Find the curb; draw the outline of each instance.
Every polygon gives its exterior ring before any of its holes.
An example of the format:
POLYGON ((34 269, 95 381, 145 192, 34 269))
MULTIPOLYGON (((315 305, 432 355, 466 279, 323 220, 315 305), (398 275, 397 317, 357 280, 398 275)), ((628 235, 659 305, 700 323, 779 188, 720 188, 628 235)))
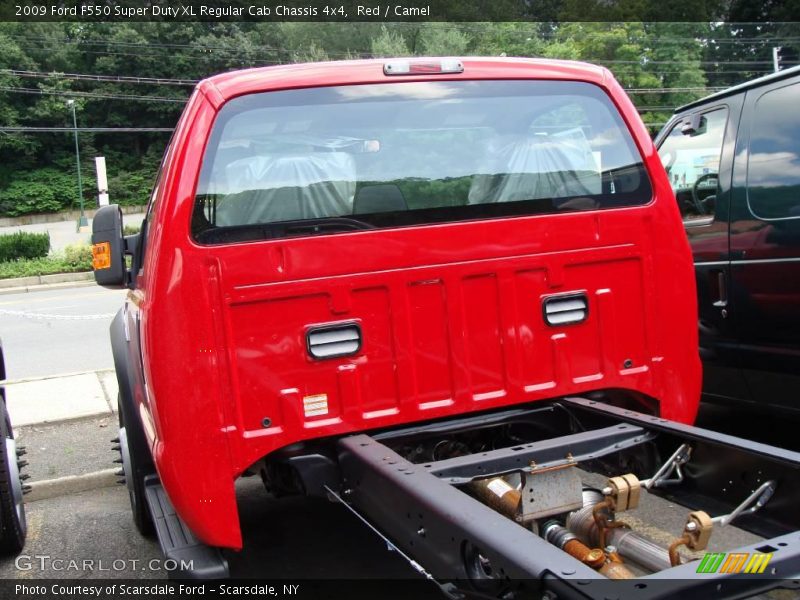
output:
POLYGON ((24 378, 0 380, 0 385, 10 385, 53 379, 58 379, 82 375, 99 374, 115 372, 115 367, 108 367, 108 368, 71 372, 49 375, 37 376, 24 378))
POLYGON ((90 285, 96 285, 94 281, 93 272, 68 273, 36 276, 0 280, 0 295, 50 290, 56 289, 89 286, 90 285))
POLYGON ((25 497, 25 502, 33 502, 108 487, 115 486, 117 478, 116 469, 112 468, 80 475, 65 476, 53 479, 34 482, 30 482, 30 491, 25 497))
POLYGON ((98 412, 87 414, 69 416, 62 418, 13 425, 15 430, 20 430, 33 427, 41 427, 58 426, 64 424, 73 424, 96 419, 113 416, 117 414, 117 410, 107 410, 109 411, 98 412))

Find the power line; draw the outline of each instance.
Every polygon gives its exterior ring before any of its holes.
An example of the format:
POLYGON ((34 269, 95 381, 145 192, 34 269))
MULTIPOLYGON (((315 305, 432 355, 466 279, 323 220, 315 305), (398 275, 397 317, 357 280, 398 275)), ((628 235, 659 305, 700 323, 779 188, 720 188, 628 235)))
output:
MULTIPOLYGON (((657 41, 661 43, 686 42, 698 43, 754 45, 779 42, 786 43, 800 41, 800 37, 788 34, 778 35, 774 32, 766 29, 757 37, 750 36, 732 37, 723 37, 719 35, 735 30, 737 26, 729 23, 727 29, 711 29, 710 24, 706 24, 706 31, 700 31, 695 28, 696 33, 687 35, 659 35, 657 31, 643 34, 628 31, 625 40, 631 42, 646 42, 657 41)), ((27 42, 38 42, 93 46, 114 46, 128 48, 176 49, 183 48, 206 51, 241 52, 242 48, 234 48, 230 46, 189 43, 139 42, 129 42, 106 39, 91 39, 57 38, 16 34, 11 34, 10 38, 27 42)), ((563 26, 557 26, 549 31, 543 30, 539 24, 520 24, 524 26, 511 31, 505 31, 504 35, 516 35, 518 40, 527 41, 568 37, 571 32, 567 29, 565 35, 563 26)), ((425 23, 400 22, 392 24, 394 28, 404 27, 419 30, 433 28, 437 30, 486 33, 491 32, 491 28, 481 24, 425 23)), ((582 38, 603 38, 620 30, 613 27, 620 24, 611 23, 611 27, 598 31, 592 31, 583 26, 578 32, 582 38)), ((254 44, 251 49, 287 52, 285 47, 254 44)), ((241 32, 247 41, 252 41, 247 36, 255 30, 248 30, 241 32)), ((752 24, 762 28, 765 24, 752 24)))
POLYGON ((676 87, 674 88, 623 88, 627 93, 632 94, 670 93, 691 92, 711 93, 728 89, 725 87, 676 87))
POLYGON ((33 94, 42 95, 53 95, 79 97, 104 99, 119 100, 144 101, 149 101, 184 104, 187 99, 181 99, 153 96, 146 96, 115 94, 106 94, 90 92, 81 92, 66 90, 44 90, 37 88, 27 88, 7 86, 0 86, 0 91, 15 93, 33 94))
MULTIPOLYGON (((76 132, 99 133, 129 133, 152 132, 172 132, 175 128, 141 127, 79 127, 76 132)), ((52 133, 73 132, 77 129, 70 127, 26 127, 0 126, 0 132, 11 133, 52 133)))
MULTIPOLYGON (((11 36, 27 41, 37 40, 51 44, 60 43, 74 45, 105 46, 115 46, 125 48, 141 48, 156 51, 156 52, 141 53, 117 52, 109 50, 96 51, 81 49, 82 53, 127 56, 160 57, 174 49, 185 48, 202 54, 189 57, 197 59, 219 58, 208 53, 213 52, 233 53, 238 55, 244 52, 263 54, 265 52, 287 54, 287 49, 283 47, 258 45, 247 48, 211 45, 122 42, 107 40, 72 40, 68 39, 56 40, 49 38, 30 38, 23 36, 11 36)), ((657 42, 661 44, 679 41, 691 41, 697 43, 740 43, 749 45, 782 43, 788 44, 800 38, 790 37, 756 38, 745 40, 719 40, 700 37, 694 38, 655 37, 627 37, 626 42, 657 42)), ((353 55, 371 55, 371 50, 349 50, 345 52, 325 52, 330 57, 349 57, 353 55)), ((584 32, 581 37, 604 37, 609 32, 584 32)), ((531 34, 538 38, 556 38, 560 33, 539 33, 531 34)), ((759 61, 722 61, 731 64, 757 64, 759 61)), ((620 61, 608 60, 601 62, 612 63, 636 63, 640 61, 620 61)), ((706 61, 706 64, 714 64, 719 61, 706 61)), ((659 61, 663 64, 669 64, 673 61, 659 61)), ((453 29, 459 30, 464 29, 457 27, 453 29)))
MULTIPOLYGON (((263 45, 253 45, 249 47, 189 44, 169 44, 154 42, 120 42, 109 40, 92 40, 56 39, 40 37, 34 38, 16 35, 11 37, 26 42, 34 43, 65 44, 76 46, 84 45, 93 46, 121 47, 123 49, 132 49, 141 48, 155 51, 157 53, 135 54, 113 51, 79 49, 85 54, 106 54, 130 56, 151 56, 160 57, 166 54, 171 55, 175 49, 188 49, 202 54, 192 58, 215 58, 210 52, 223 52, 239 55, 245 52, 272 53, 289 54, 290 50, 284 47, 263 45)), ((372 50, 351 50, 345 51, 326 51, 327 56, 350 57, 357 55, 371 55, 372 50)), ((27 49, 41 50, 41 46, 23 46, 27 49)))
MULTIPOLYGON (((625 64, 640 65, 644 66, 652 64, 657 65, 674 65, 676 61, 663 60, 650 60, 646 58, 638 60, 595 59, 588 58, 583 60, 600 64, 625 64)), ((769 60, 737 61, 722 60, 712 60, 708 61, 692 61, 694 64, 715 66, 716 65, 771 65, 773 61, 769 60)))
MULTIPOLYGON (((255 47, 251 48, 233 47, 228 48, 222 47, 218 49, 188 46, 188 49, 193 50, 198 53, 184 52, 180 53, 182 58, 214 60, 220 59, 218 53, 227 53, 236 56, 247 54, 254 56, 265 56, 264 51, 274 53, 289 54, 285 49, 275 48, 255 47)), ((140 48, 151 52, 133 51, 137 49, 132 47, 131 52, 125 52, 113 50, 89 50, 80 48, 76 49, 83 54, 94 55, 103 55, 148 58, 160 58, 171 57, 175 55, 174 49, 154 47, 144 43, 140 48)), ((59 47, 54 41, 51 48, 45 48, 41 45, 34 46, 22 44, 18 44, 19 48, 26 51, 54 51, 59 47)), ((348 57, 359 53, 341 52, 326 52, 328 56, 348 57)), ((269 58, 274 58, 274 54, 269 54, 269 58)), ((72 42, 63 42, 67 45, 72 42)), ((275 62, 280 65, 280 60, 275 62)))
MULTIPOLYGON (((152 51, 143 53, 120 52, 109 50, 92 50, 80 49, 82 53, 103 55, 160 58, 170 54, 172 49, 185 48, 201 54, 182 53, 184 58, 209 60, 221 58, 216 53, 240 54, 249 52, 252 56, 250 61, 243 61, 250 65, 253 59, 268 52, 270 61, 266 64, 283 64, 283 60, 275 60, 275 52, 283 56, 288 52, 286 48, 260 45, 248 48, 224 46, 207 46, 192 44, 174 44, 154 43, 118 42, 107 40, 76 40, 62 39, 61 43, 74 45, 113 46, 120 46, 124 48, 142 48, 152 51)), ((700 61, 696 64, 717 65, 761 65, 770 66, 772 62, 759 60, 741 61, 722 60, 712 61, 700 61)), ((674 64, 674 61, 638 60, 633 61, 593 59, 600 64, 674 64)), ((350 50, 343 52, 326 51, 328 57, 350 57, 354 55, 364 57, 371 56, 371 50, 350 50)), ((756 38, 758 42, 769 43, 787 43, 796 38, 756 38)), ((643 41, 663 43, 671 41, 671 38, 626 38, 626 41, 643 41)), ((587 36, 603 36, 608 32, 586 32, 587 36)), ((48 38, 37 38, 42 41, 54 44, 58 41, 48 38)), ((535 33, 538 37, 552 37, 549 32, 544 36, 535 33)), ((29 50, 41 50, 41 47, 28 47, 29 50)), ((25 40, 34 40, 21 36, 15 36, 25 40)), ((693 39, 697 43, 709 40, 693 39)))
MULTIPOLYGON (((143 58, 168 59, 173 57, 174 53, 166 53, 128 52, 101 51, 79 50, 84 54, 108 56, 117 56, 143 58)), ((220 57, 209 53, 197 55, 193 55, 186 53, 181 53, 181 59, 187 58, 194 60, 219 60, 220 57)), ((51 48, 45 49, 40 46, 31 46, 19 45, 18 47, 26 52, 35 51, 55 51, 57 48, 51 48)), ((244 51, 240 48, 230 50, 236 55, 241 55, 244 51)), ((271 64, 283 64, 282 61, 273 60, 271 64)), ((341 56, 349 56, 343 53, 341 56)), ((329 56, 335 55, 330 52, 329 56)))
MULTIPOLYGON (((704 69, 703 72, 706 75, 740 74, 745 72, 762 73, 766 74, 773 72, 771 69, 765 70, 748 69, 748 70, 739 69, 735 70, 720 70, 704 69)), ((659 70, 650 71, 652 70, 645 71, 649 74, 657 75, 670 74, 682 74, 686 72, 686 70, 659 70)))
MULTIPOLYGON (((678 36, 674 35, 660 36, 656 32, 643 36, 638 34, 626 37, 627 41, 643 41, 678 42, 729 43, 747 44, 770 43, 774 40, 785 42, 800 41, 800 37, 790 35, 770 36, 770 32, 766 31, 760 37, 719 37, 720 32, 710 29, 692 36, 678 36)), ((66 43, 76 45, 111 45, 125 47, 153 47, 170 49, 177 48, 187 48, 207 50, 231 50, 229 46, 152 42, 129 42, 109 40, 57 38, 15 34, 8 37, 28 41, 66 43)), ((511 33, 526 36, 525 41, 529 38, 553 38, 564 37, 565 33, 557 28, 551 31, 544 31, 534 24, 530 24, 528 30, 521 28, 511 33)), ((490 28, 475 24, 438 23, 433 26, 438 30, 470 32, 489 32, 490 28)), ((602 38, 615 31, 613 28, 600 31, 579 31, 582 38, 602 38)), ((399 22, 392 25, 420 29, 431 27, 428 23, 399 22)), ((261 49, 284 50, 274 46, 255 46, 261 49)), ((246 36, 251 31, 244 31, 242 35, 246 36)))
POLYGON ((631 95, 664 94, 681 93, 686 93, 704 95, 710 94, 726 90, 729 86, 715 86, 713 87, 676 87, 670 88, 666 87, 656 88, 623 88, 625 92, 631 95))
MULTIPOLYGON (((106 39, 100 40, 91 40, 87 39, 83 40, 66 38, 58 39, 46 37, 33 37, 18 35, 12 35, 8 37, 26 42, 44 42, 77 45, 102 46, 116 46, 138 48, 148 48, 169 50, 183 48, 187 48, 195 50, 210 50, 237 51, 237 48, 229 46, 194 44, 162 43, 156 42, 125 42, 106 39)), ((259 45, 253 47, 258 49, 275 50, 284 50, 275 46, 269 46, 259 45)), ((238 51, 242 51, 239 47, 238 51)))
MULTIPOLYGON (((111 75, 77 74, 50 72, 39 72, 9 69, 0 69, 0 73, 4 73, 22 77, 45 78, 61 78, 102 82, 133 83, 140 84, 193 86, 197 84, 199 80, 179 79, 173 79, 111 75)), ((724 87, 685 87, 665 88, 625 88, 626 92, 639 94, 648 93, 693 92, 693 91, 708 92, 719 91, 725 89, 724 87)))
POLYGON ((165 85, 186 86, 195 86, 198 80, 148 77, 84 74, 52 72, 42 72, 26 70, 6 69, 0 69, 0 73, 4 73, 21 77, 38 78, 58 78, 76 80, 83 80, 103 82, 131 83, 138 84, 165 85))
MULTIPOLYGON (((89 81, 173 86, 194 86, 200 80, 131 76, 84 74, 49 72, 42 72, 8 69, 0 69, 0 73, 23 77, 42 78, 60 78, 89 81)), ((673 93, 678 92, 697 92, 710 93, 723 90, 726 86, 699 86, 695 87, 625 88, 626 92, 633 94, 673 93)), ((659 71, 650 73, 662 75, 670 73, 675 74, 685 71, 659 71)), ((723 73, 734 74, 739 74, 743 71, 726 71, 723 73)), ((714 75, 721 72, 708 71, 705 75, 714 75)), ((767 73, 772 71, 763 71, 767 73)))
MULTIPOLYGON (((122 52, 107 50, 94 51, 81 49, 81 53, 88 54, 110 56, 119 56, 143 58, 163 58, 172 54, 159 53, 159 48, 151 48, 157 52, 122 52)), ((581 60, 603 65, 620 64, 643 65, 673 65, 675 61, 667 60, 649 60, 645 58, 636 60, 600 59, 585 58, 581 60)), ((267 50, 287 54, 287 49, 278 48, 256 47, 252 49, 232 48, 222 48, 218 51, 239 55, 248 52, 252 54, 249 61, 242 61, 238 64, 249 66, 253 66, 253 59, 258 59, 260 50, 267 50)), ((735 61, 729 60, 709 60, 705 61, 691 61, 697 65, 708 65, 712 66, 729 65, 761 65, 768 66, 773 63, 768 60, 735 61)), ((372 57, 371 51, 364 52, 358 51, 338 52, 326 51, 325 54, 329 57, 351 58, 355 55, 362 58, 372 57)), ((210 53, 192 54, 183 53, 180 57, 196 60, 212 60, 227 59, 210 53)), ((277 59, 274 55, 270 55, 268 59, 261 59, 261 66, 270 66, 286 64, 283 60, 277 59)), ((25 50, 42 50, 42 47, 19 46, 25 50)), ((144 49, 149 46, 143 44, 144 49)))

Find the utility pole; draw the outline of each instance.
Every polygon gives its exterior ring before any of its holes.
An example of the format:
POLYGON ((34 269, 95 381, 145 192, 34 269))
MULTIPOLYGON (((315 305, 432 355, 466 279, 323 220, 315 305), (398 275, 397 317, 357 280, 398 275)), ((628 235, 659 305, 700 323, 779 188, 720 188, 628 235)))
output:
POLYGON ((82 185, 81 170, 77 127, 75 103, 74 99, 67 100, 67 105, 71 107, 73 120, 73 126, 75 146, 76 155, 77 173, 80 213, 77 223, 77 231, 80 232, 81 228, 88 226, 88 221, 84 211, 84 203, 82 189, 82 185))
POLYGON ((773 47, 772 52, 774 72, 780 71, 780 57, 781 47, 773 47))
POLYGON ((95 157, 96 170, 97 174, 98 196, 98 206, 105 206, 109 204, 108 185, 107 181, 105 157, 95 157))

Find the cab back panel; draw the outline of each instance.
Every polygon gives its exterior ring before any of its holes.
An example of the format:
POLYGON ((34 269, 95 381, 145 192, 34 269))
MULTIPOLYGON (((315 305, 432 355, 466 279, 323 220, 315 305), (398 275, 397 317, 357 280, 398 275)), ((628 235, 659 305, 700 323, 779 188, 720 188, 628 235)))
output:
POLYGON ((471 255, 476 258, 448 262, 431 260, 430 255, 445 256, 446 247, 428 248, 414 246, 414 230, 393 230, 339 237, 336 246, 360 244, 370 237, 370 253, 351 252, 346 260, 352 272, 331 274, 330 262, 314 264, 318 237, 273 243, 284 245, 287 259, 280 281, 270 281, 269 252, 254 253, 255 246, 266 250, 270 242, 218 249, 234 372, 234 395, 242 421, 239 425, 248 438, 288 432, 293 440, 312 436, 319 427, 363 430, 386 425, 467 412, 592 389, 621 386, 648 391, 653 350, 648 344, 645 306, 653 300, 643 280, 644 215, 650 208, 613 211, 629 225, 602 232, 604 216, 578 215, 511 220, 502 228, 496 223, 453 224, 452 256, 471 255), (309 328, 353 322, 361 327, 362 347, 354 356, 319 360, 310 357, 305 336, 309 328), (544 322, 543 298, 573 292, 585 294, 589 308, 585 322, 552 327, 544 322), (427 265, 377 269, 376 265, 412 261, 427 265), (241 263, 236 257, 244 246, 250 246, 250 260, 241 263), (466 253, 461 236, 473 242, 466 253))

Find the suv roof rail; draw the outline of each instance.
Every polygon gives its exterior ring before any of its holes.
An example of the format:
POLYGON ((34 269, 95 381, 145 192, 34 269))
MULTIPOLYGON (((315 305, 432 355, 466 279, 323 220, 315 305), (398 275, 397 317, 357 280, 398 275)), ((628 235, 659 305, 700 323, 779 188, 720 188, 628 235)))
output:
POLYGON ((674 114, 680 113, 686 110, 706 103, 711 100, 715 100, 732 95, 745 90, 761 86, 763 84, 800 74, 800 65, 798 65, 736 85, 686 104, 675 109, 674 114))

